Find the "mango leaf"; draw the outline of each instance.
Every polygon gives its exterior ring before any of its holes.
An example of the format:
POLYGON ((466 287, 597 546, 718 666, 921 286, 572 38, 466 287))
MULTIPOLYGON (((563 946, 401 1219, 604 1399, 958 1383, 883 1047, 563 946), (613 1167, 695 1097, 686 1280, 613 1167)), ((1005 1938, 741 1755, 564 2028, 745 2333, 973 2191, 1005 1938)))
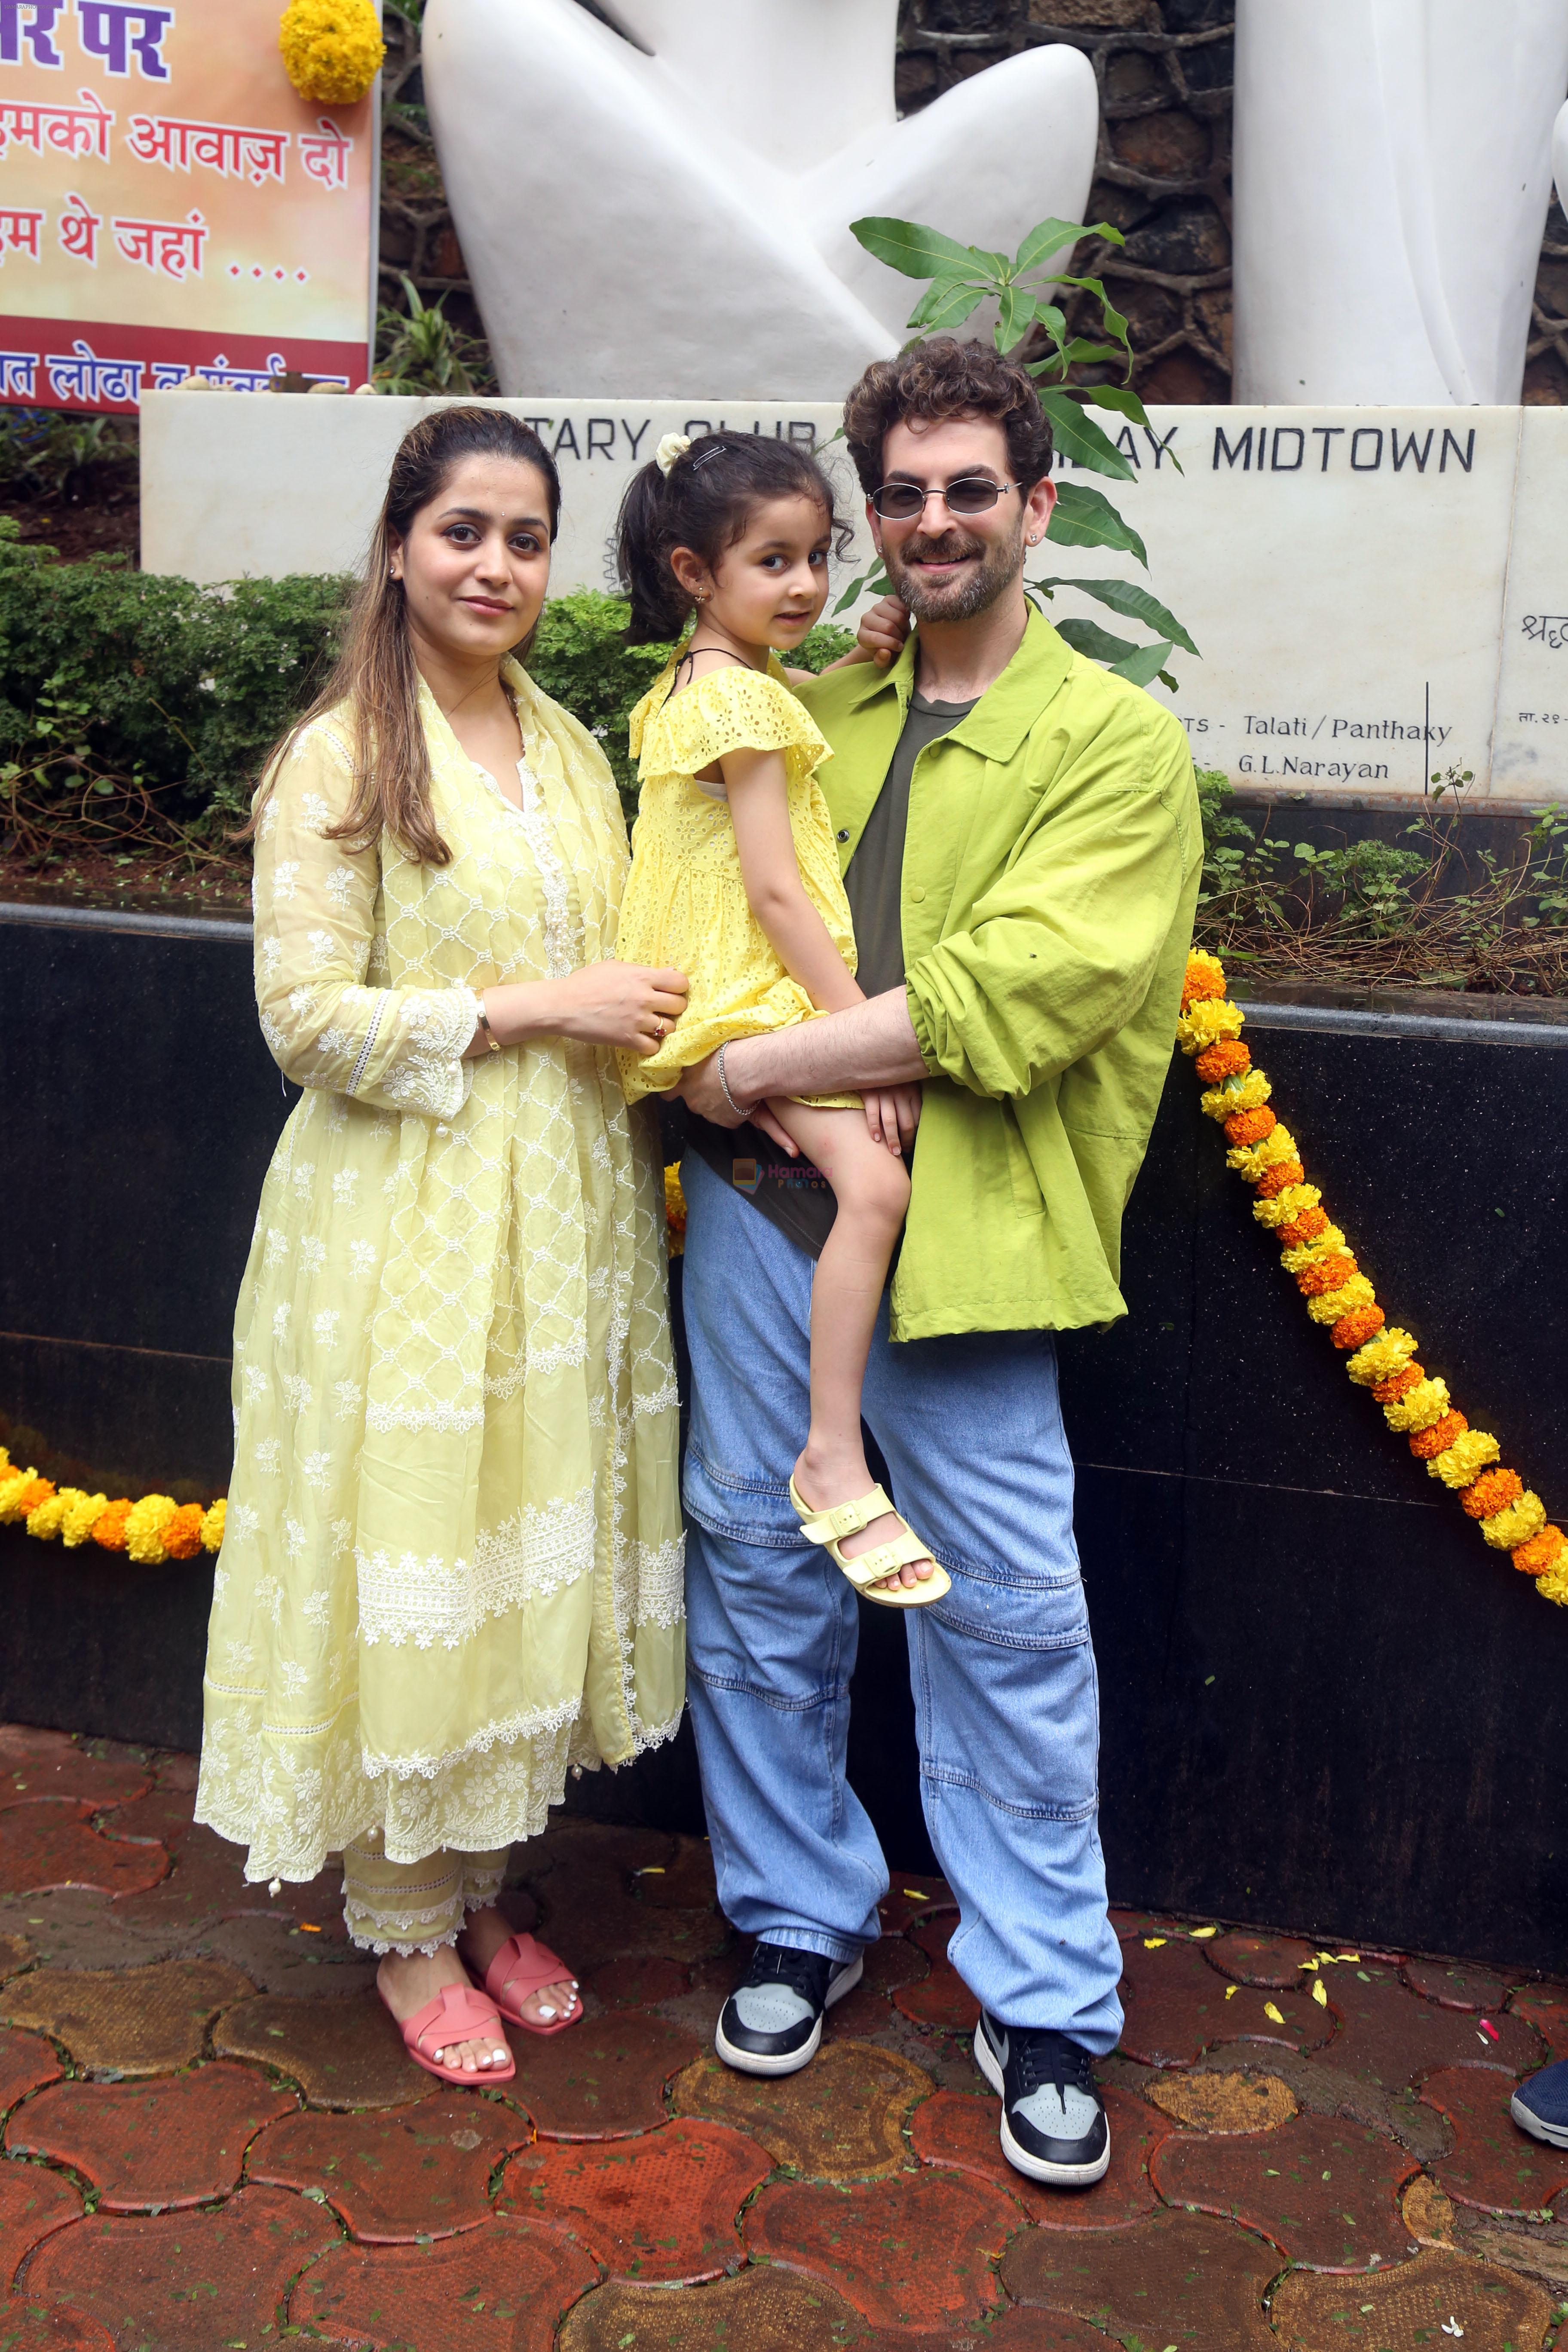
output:
POLYGON ((1014 267, 1020 274, 1039 265, 1053 253, 1085 237, 1097 236, 1119 246, 1124 244, 1123 234, 1104 221, 1091 226, 1075 225, 1053 217, 1037 224, 1026 236, 1019 247, 1014 267))
POLYGON ((1037 309, 1037 299, 1030 290, 1016 284, 1008 284, 1001 291, 994 338, 999 352, 1008 352, 1024 338, 1034 323, 1037 309))
POLYGON ((1041 389, 1037 395, 1050 423, 1057 450, 1078 465, 1119 479, 1133 480, 1137 478, 1128 459, 1088 416, 1078 401, 1057 390, 1041 389))
POLYGON ((890 583, 879 560, 871 571, 852 582, 840 596, 833 609, 834 616, 850 608, 865 592, 879 597, 891 593, 890 583))
POLYGON ((1114 579, 1073 579, 1055 576, 1029 583, 1049 594, 1058 588, 1074 588, 1127 618, 1138 620, 1152 629, 1163 630, 1173 642, 1200 659, 1199 649, 1183 626, 1159 600, 1141 585, 1114 579))
POLYGON ((1101 280, 1097 278, 1064 277, 1056 281, 1058 285, 1076 288, 1093 292, 1100 304, 1102 331, 1125 346, 1128 342, 1126 317, 1115 309, 1101 280))
POLYGON ((1140 425, 1147 425, 1148 419, 1142 399, 1129 385, 1098 384, 1081 387, 1083 396, 1094 405, 1124 415, 1140 425))
POLYGON ((1036 319, 1058 342, 1061 341, 1067 323, 1064 312, 1057 306, 1043 301, 1036 303, 1036 319))
POLYGON ((1050 541, 1076 546, 1110 549, 1131 553, 1147 569, 1147 553, 1143 541, 1104 495, 1085 486, 1064 482, 1057 485, 1057 499, 1046 536, 1050 541))
POLYGON ((1054 624, 1058 635, 1075 650, 1094 660, 1115 662, 1135 655, 1140 649, 1134 643, 1108 632, 1094 621, 1068 616, 1054 624))
MULTIPOLYGON (((1121 365, 1125 355, 1114 345, 1096 343, 1084 338, 1075 336, 1064 348, 1062 356, 1068 362, 1097 362, 1108 361, 1121 365)), ((1087 394, 1097 392, 1100 387, 1088 386, 1079 388, 1087 394)))
POLYGON ((967 320, 984 297, 984 289, 953 278, 936 280, 917 305, 907 323, 910 329, 926 328, 940 331, 957 325, 967 320))
POLYGON ((931 228, 891 217, 869 216, 850 224, 851 234, 875 257, 904 274, 920 278, 952 273, 954 263, 968 270, 974 261, 972 249, 931 228))
POLYGON ((1130 655, 1111 664, 1111 673, 1122 677, 1140 687, 1147 687, 1156 677, 1173 691, 1177 682, 1163 666, 1173 648, 1169 642, 1138 647, 1130 655))

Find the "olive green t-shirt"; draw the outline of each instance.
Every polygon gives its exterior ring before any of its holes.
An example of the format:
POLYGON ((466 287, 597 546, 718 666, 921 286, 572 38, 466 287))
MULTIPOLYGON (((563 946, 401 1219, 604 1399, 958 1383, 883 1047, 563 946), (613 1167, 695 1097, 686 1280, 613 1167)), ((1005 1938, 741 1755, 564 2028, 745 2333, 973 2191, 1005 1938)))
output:
MULTIPOLYGON (((918 753, 965 718, 975 704, 931 701, 917 691, 911 695, 907 716, 884 782, 844 878, 858 946, 858 982, 868 999, 903 986, 905 976, 901 916, 901 881, 912 775, 918 753)), ((810 1164, 786 1159, 773 1141, 751 1125, 727 1131, 693 1117, 688 1121, 689 1140, 714 1172, 743 1192, 776 1226, 814 1257, 819 1255, 834 1222, 837 1202, 825 1177, 810 1164)))

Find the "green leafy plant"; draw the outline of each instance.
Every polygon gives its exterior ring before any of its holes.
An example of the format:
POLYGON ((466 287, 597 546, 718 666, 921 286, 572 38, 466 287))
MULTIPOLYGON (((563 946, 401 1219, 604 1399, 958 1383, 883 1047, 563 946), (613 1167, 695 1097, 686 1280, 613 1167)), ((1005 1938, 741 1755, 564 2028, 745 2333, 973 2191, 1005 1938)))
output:
POLYGON ((379 315, 378 356, 373 379, 380 391, 397 395, 473 394, 494 391, 485 346, 446 318, 444 295, 427 306, 407 275, 400 278, 407 310, 383 308, 379 315))
MULTIPOLYGON (((907 322, 911 331, 933 334, 959 328, 987 300, 995 301, 994 345, 1005 353, 1043 342, 1043 354, 1025 362, 1036 381, 1058 453, 1074 465, 1115 479, 1136 481, 1134 467, 1087 410, 1094 406, 1147 427, 1145 407, 1131 384, 1131 352, 1126 318, 1116 310, 1101 279, 1054 273, 1052 258, 1087 236, 1121 246, 1122 234, 1105 221, 1089 227, 1050 217, 1030 229, 1014 256, 961 244, 938 230, 899 219, 872 216, 851 223, 851 232, 868 253, 903 274, 927 283, 907 322), (1064 288, 1088 294, 1099 310, 1100 338, 1072 334, 1057 295, 1064 288), (1110 364, 1122 371, 1121 383, 1068 383, 1074 367, 1110 364)), ((1137 583, 1110 579, 1052 576, 1027 582, 1030 593, 1049 602, 1058 588, 1070 588, 1157 633, 1152 643, 1126 639, 1086 618, 1068 616, 1056 623, 1059 634, 1077 650, 1143 687, 1156 677, 1174 688, 1166 662, 1176 647, 1198 656, 1192 635, 1162 602, 1137 583)), ((1102 492, 1062 481, 1046 537, 1060 544, 1126 552, 1147 569, 1145 542, 1102 492)), ((887 593, 886 575, 873 573, 855 582, 836 608, 844 611, 866 590, 887 593)))
POLYGON ((11 407, 0 409, 0 487, 36 496, 61 497, 75 479, 90 470, 98 478, 105 468, 128 469, 135 467, 137 451, 134 435, 121 420, 56 411, 11 407))

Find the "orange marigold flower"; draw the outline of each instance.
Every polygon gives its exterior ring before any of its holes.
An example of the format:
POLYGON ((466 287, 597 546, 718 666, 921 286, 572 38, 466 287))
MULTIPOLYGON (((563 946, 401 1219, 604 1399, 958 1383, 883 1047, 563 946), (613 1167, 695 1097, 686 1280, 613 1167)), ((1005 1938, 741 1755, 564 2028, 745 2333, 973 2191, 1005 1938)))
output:
POLYGON ((1396 1402, 1426 1378, 1425 1370, 1413 1360, 1390 1378, 1373 1388, 1373 1394, 1375 1401, 1384 1406, 1396 1402))
POLYGON ((1238 1148, 1253 1146, 1262 1141, 1278 1123, 1276 1113, 1264 1105, 1257 1109, 1235 1113, 1224 1122, 1225 1132, 1231 1144, 1238 1148))
POLYGON ((1468 1426, 1467 1417, 1455 1408, 1425 1430, 1412 1434, 1408 1440, 1409 1450, 1418 1460, 1430 1461, 1447 1449, 1468 1426))
POLYGON ((1524 1491, 1522 1479, 1511 1469, 1497 1466, 1484 1472, 1459 1494, 1461 1507, 1468 1516, 1478 1520, 1486 1518, 1517 1502, 1524 1491))
POLYGON ((1361 1348, 1383 1328, 1386 1320, 1385 1310, 1374 1304, 1353 1309, 1332 1326, 1330 1335, 1335 1349, 1346 1351, 1361 1348))
POLYGON ((1538 1534, 1515 1549, 1511 1554, 1513 1564, 1524 1573, 1538 1578, 1549 1572, 1568 1551, 1568 1537, 1556 1525, 1549 1525, 1538 1534))
POLYGON ((1200 1000, 1224 998, 1227 985, 1223 967, 1216 959, 1202 950, 1193 950, 1189 955, 1185 968, 1181 1002, 1184 1012, 1192 1003, 1200 1000))
POLYGON ((1340 1288, 1358 1271, 1357 1262, 1352 1255, 1337 1253, 1320 1259, 1301 1270, 1295 1277, 1298 1287, 1304 1297, 1311 1297, 1340 1288))
POLYGON ((163 1532, 163 1544, 168 1558, 178 1559, 191 1559, 201 1549, 203 1523, 205 1516, 202 1506, 192 1504, 180 1507, 163 1532))
POLYGON ((132 1506, 130 1498, 119 1498, 110 1503, 94 1525, 92 1534, 94 1541, 106 1549, 123 1552, 127 1548, 125 1523, 132 1506))
POLYGON ((1321 1206, 1315 1205, 1302 1211, 1300 1214, 1289 1223, 1275 1227, 1275 1237, 1284 1248, 1297 1248, 1306 1244, 1326 1231, 1330 1222, 1327 1213, 1321 1206))
POLYGON ((1206 1085, 1219 1085, 1227 1077, 1243 1073, 1251 1066, 1250 1049, 1244 1041, 1221 1039, 1207 1048, 1194 1060, 1194 1070, 1206 1085))
POLYGON ((24 1522, 30 1514, 55 1495, 57 1490, 55 1483, 44 1477, 35 1477, 29 1484, 23 1487, 16 1498, 14 1507, 16 1517, 24 1522))
POLYGON ((1258 1181, 1256 1191, 1258 1198, 1272 1199, 1288 1187, 1304 1181, 1305 1172, 1302 1163, 1296 1160, 1287 1160, 1275 1163, 1266 1170, 1258 1181))

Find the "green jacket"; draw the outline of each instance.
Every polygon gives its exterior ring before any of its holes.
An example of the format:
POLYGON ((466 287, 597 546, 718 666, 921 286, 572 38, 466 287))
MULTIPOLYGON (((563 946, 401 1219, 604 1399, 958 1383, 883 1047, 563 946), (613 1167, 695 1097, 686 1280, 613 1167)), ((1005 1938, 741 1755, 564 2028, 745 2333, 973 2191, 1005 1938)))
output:
MULTIPOLYGON (((1147 1145, 1171 1055, 1201 869, 1201 833, 1193 765, 1182 724, 1144 692, 1074 653, 1033 610, 1020 650, 967 717, 920 754, 914 768, 901 887, 909 1008, 928 1072, 908 1223, 892 1289, 892 1334, 899 1340, 967 1331, 1106 1325, 1127 1311, 1119 1289, 1121 1219, 1147 1145)), ((847 866, 886 776, 913 688, 914 639, 887 671, 864 664, 828 673, 799 690, 834 753, 819 772, 847 866)))

